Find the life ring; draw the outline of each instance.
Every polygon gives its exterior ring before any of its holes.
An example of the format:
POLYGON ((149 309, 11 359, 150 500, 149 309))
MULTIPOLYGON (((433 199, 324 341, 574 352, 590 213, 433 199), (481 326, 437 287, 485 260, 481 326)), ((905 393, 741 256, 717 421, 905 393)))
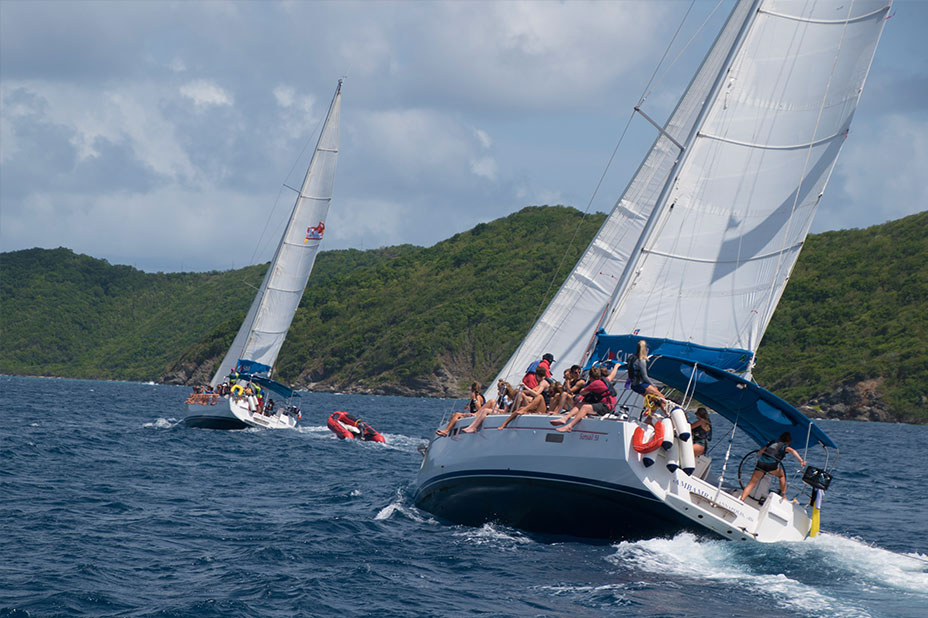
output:
POLYGON ((240 397, 243 395, 244 391, 244 387, 240 384, 236 384, 231 388, 231 392, 233 396, 240 397))
POLYGON ((645 433, 644 428, 639 425, 635 430, 633 437, 632 444, 635 451, 641 453, 648 453, 653 451, 660 447, 663 441, 663 423, 657 423, 653 425, 654 433, 653 437, 647 442, 643 442, 645 433))

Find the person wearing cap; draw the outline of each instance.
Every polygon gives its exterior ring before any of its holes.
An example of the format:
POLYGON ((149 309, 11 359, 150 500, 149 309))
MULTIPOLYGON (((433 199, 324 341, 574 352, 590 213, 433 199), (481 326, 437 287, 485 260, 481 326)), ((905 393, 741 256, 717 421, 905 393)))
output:
POLYGON ((530 366, 530 368, 523 377, 522 384, 531 389, 536 389, 538 385, 538 379, 535 374, 536 367, 545 369, 545 378, 551 378, 551 373, 550 368, 555 361, 554 356, 550 353, 545 353, 535 367, 530 366))

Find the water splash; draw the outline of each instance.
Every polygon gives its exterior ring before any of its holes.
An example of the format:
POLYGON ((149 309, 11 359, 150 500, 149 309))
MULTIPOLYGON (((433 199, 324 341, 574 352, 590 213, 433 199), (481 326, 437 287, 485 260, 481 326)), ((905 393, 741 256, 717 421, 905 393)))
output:
POLYGON ((411 520, 421 523, 435 523, 435 519, 423 517, 420 511, 409 505, 404 495, 400 489, 397 489, 392 502, 380 510, 374 518, 375 520, 380 521, 391 519, 396 513, 411 520))
POLYGON ((831 616, 845 618, 868 618, 872 615, 861 607, 840 600, 831 594, 827 586, 803 581, 803 574, 809 579, 818 576, 820 570, 832 566, 809 564, 811 556, 805 555, 804 548, 812 547, 803 543, 784 543, 772 545, 751 544, 737 544, 726 541, 701 539, 690 533, 682 533, 670 539, 662 538, 620 543, 608 561, 624 568, 633 566, 645 571, 671 577, 678 581, 682 578, 695 583, 716 584, 731 589, 738 589, 751 595, 765 597, 785 610, 816 616, 831 616), (786 571, 779 573, 769 573, 771 567, 786 571))
POLYGON ((486 545, 505 550, 514 550, 519 546, 532 543, 531 539, 512 529, 506 528, 493 523, 486 523, 478 528, 465 527, 453 534, 457 537, 463 537, 468 541, 477 545, 486 545))
POLYGON ((151 422, 147 422, 143 424, 143 428, 170 429, 178 425, 180 419, 172 418, 165 418, 161 417, 151 422))

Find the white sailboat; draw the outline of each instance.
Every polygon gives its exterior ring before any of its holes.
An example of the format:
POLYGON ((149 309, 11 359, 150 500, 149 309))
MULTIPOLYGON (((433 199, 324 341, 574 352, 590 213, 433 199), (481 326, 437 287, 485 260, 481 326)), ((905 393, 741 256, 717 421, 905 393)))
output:
MULTIPOLYGON (((531 362, 550 352, 561 364, 551 368, 554 375, 569 365, 624 360, 643 338, 651 349, 649 376, 677 391, 678 405, 698 401, 726 418, 761 447, 788 430, 794 438, 791 446, 821 467, 807 469, 815 493, 825 487, 838 450, 833 440, 794 407, 751 381, 755 354, 797 258, 851 122, 891 4, 890 0, 860 0, 842 3, 789 0, 741 0, 736 6, 668 121, 657 129, 657 138, 619 201, 563 285, 497 378, 517 385, 531 362)), ((463 420, 449 436, 431 440, 418 475, 415 504, 453 523, 478 524, 493 519, 531 531, 594 537, 636 537, 687 528, 709 531, 729 539, 762 541, 801 540, 814 531, 813 516, 803 504, 757 488, 746 500, 722 478, 709 478, 709 460, 704 455, 688 465, 677 464, 678 453, 692 454, 685 423, 671 430, 664 447, 645 454, 635 450, 633 440, 642 418, 642 397, 622 388, 620 373, 617 414, 583 419, 571 433, 556 433, 549 416, 523 415, 499 432, 503 417, 491 415, 477 433, 462 433, 463 420)))
POLYGON ((251 306, 234 340, 210 382, 213 393, 194 393, 186 402, 188 414, 184 421, 185 426, 220 429, 240 429, 252 426, 275 428, 293 428, 300 418, 299 397, 291 388, 272 379, 274 365, 304 291, 325 231, 325 222, 332 196, 338 149, 338 134, 342 81, 339 80, 305 177, 273 259, 251 306))

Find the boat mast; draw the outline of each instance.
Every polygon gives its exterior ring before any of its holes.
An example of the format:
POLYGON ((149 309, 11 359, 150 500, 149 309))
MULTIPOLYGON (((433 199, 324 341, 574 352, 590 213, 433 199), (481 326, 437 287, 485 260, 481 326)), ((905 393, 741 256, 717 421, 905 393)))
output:
MULTIPOLYGON (((716 97, 729 71, 734 58, 757 15, 761 0, 741 0, 752 4, 732 45, 716 77, 708 95, 703 103, 697 119, 682 146, 674 140, 670 140, 682 151, 673 165, 656 203, 649 217, 622 273, 608 306, 607 316, 612 316, 619 308, 641 262, 644 248, 650 244, 657 222, 666 211, 668 193, 677 180, 676 172, 687 159, 690 146, 698 134, 707 115, 711 108, 711 103, 716 97)), ((656 124, 636 107, 635 109, 651 124, 656 124)), ((666 127, 658 129, 661 134, 667 135, 666 127)))

